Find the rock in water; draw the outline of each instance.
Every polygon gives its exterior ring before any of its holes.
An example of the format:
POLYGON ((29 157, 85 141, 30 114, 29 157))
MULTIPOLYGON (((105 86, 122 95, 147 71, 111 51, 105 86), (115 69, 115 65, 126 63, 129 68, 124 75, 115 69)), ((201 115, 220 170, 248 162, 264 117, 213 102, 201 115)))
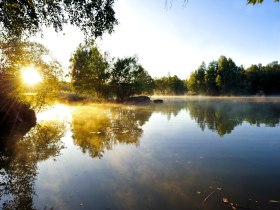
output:
POLYGON ((127 99, 124 103, 124 104, 135 105, 146 105, 151 103, 151 101, 149 97, 147 96, 134 96, 136 97, 131 97, 127 99))
POLYGON ((163 100, 161 99, 155 99, 153 102, 157 104, 163 103, 163 100))

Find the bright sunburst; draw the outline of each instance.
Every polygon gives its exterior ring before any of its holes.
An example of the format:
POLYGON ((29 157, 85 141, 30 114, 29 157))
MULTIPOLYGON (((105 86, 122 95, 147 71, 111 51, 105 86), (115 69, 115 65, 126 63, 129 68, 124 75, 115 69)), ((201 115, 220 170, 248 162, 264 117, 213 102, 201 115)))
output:
POLYGON ((27 68, 24 68, 22 71, 22 78, 24 82, 30 85, 33 85, 38 83, 42 81, 42 77, 41 76, 37 70, 31 67, 27 68))

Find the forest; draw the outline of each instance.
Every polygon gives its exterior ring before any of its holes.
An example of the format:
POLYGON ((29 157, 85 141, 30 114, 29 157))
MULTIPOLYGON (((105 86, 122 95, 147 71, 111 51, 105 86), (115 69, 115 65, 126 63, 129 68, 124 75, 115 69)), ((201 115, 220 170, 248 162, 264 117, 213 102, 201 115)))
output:
POLYGON ((272 62, 264 66, 261 64, 253 64, 246 69, 242 66, 237 66, 232 59, 222 56, 217 61, 213 61, 208 64, 208 66, 203 62, 198 69, 193 72, 192 73, 187 81, 188 92, 193 94, 212 95, 276 95, 280 93, 280 86, 279 82, 280 76, 280 66, 277 61, 272 62))
POLYGON ((280 66, 277 61, 272 62, 264 66, 261 64, 253 64, 246 69, 242 66, 237 66, 232 59, 221 55, 217 61, 213 61, 206 65, 203 61, 197 70, 193 71, 187 80, 181 79, 175 75, 173 76, 169 75, 158 78, 152 78, 144 68, 136 57, 119 58, 109 59, 108 54, 100 52, 97 45, 92 42, 88 44, 81 44, 73 54, 71 61, 70 73, 74 90, 78 93, 86 93, 94 95, 99 98, 109 99, 114 98, 119 102, 124 101, 131 96, 143 94, 152 95, 195 95, 226 96, 249 95, 276 95, 280 93, 280 86, 279 82, 280 76, 280 66))

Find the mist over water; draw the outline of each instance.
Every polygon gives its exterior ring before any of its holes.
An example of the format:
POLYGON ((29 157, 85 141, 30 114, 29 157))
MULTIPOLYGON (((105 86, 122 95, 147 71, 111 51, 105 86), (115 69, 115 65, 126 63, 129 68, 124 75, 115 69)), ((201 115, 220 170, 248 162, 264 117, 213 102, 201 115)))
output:
POLYGON ((257 97, 248 98, 178 97, 166 97, 163 104, 153 104, 146 106, 130 106, 103 104, 92 104, 72 106, 57 105, 37 115, 39 124, 26 134, 2 135, 2 138, 16 138, 21 139, 9 148, 1 151, 0 177, 1 185, 0 204, 3 209, 19 208, 24 209, 159 209, 232 209, 236 208, 259 209, 278 209, 280 205, 279 201, 280 183, 280 170, 278 166, 280 161, 280 131, 279 127, 280 117, 280 99, 276 97, 267 98, 257 97), (222 202, 225 197, 230 202, 222 202))

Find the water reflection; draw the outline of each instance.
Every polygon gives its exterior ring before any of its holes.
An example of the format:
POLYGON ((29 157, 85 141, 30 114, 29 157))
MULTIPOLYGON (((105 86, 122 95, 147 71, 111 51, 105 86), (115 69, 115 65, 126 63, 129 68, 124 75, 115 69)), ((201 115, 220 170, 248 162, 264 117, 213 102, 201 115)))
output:
MULTIPOLYGON (((273 127, 280 123, 280 108, 279 103, 264 101, 244 101, 222 100, 167 100, 164 104, 141 107, 133 107, 106 105, 79 106, 70 108, 63 105, 56 106, 56 108, 45 112, 38 116, 39 120, 47 120, 44 126, 38 125, 36 134, 42 138, 43 135, 47 139, 53 139, 57 134, 54 129, 47 128, 47 126, 54 126, 59 122, 70 123, 72 130, 74 143, 80 147, 84 153, 88 152, 91 157, 97 157, 101 158, 106 150, 111 150, 114 144, 129 144, 140 145, 139 139, 143 133, 142 127, 149 119, 153 113, 160 113, 166 116, 169 121, 173 115, 174 118, 182 111, 188 112, 190 116, 198 125, 203 132, 207 128, 223 136, 232 132, 236 126, 242 125, 243 122, 247 122, 252 125, 260 126, 262 124, 273 127)), ((20 138, 19 132, 15 132, 10 136, 10 140, 20 138)), ((32 136, 33 140, 40 148, 40 142, 32 136)), ((44 154, 44 148, 41 148, 40 153, 44 154)), ((34 130, 28 134, 33 135, 34 130)))
POLYGON ((141 126, 147 121, 148 121, 152 113, 150 109, 138 109, 131 107, 109 106, 104 107, 100 106, 87 106, 81 107, 75 109, 72 114, 72 124, 73 140, 76 145, 80 146, 83 152, 87 152, 92 157, 97 157, 101 158, 106 150, 111 150, 114 144, 133 144, 137 146, 140 144, 139 140, 143 132, 141 126))
MULTIPOLYGON (((267 201, 273 198, 280 186, 278 179, 280 171, 274 167, 280 159, 279 152, 280 145, 277 140, 278 131, 274 130, 274 134, 268 138, 269 144, 263 140, 265 132, 262 125, 273 127, 278 125, 280 120, 280 103, 273 102, 218 100, 166 100, 164 104, 136 107, 108 105, 61 106, 38 115, 39 124, 25 135, 28 130, 21 130, 8 134, 1 134, 0 140, 7 139, 15 144, 0 147, 0 204, 3 209, 37 209, 39 204, 42 210, 46 205, 56 207, 60 209, 105 209, 109 207, 115 209, 187 209, 227 209, 228 207, 221 203, 221 197, 230 195, 230 199, 242 201, 245 206, 254 191, 259 196, 258 200, 267 201), (231 141, 207 141, 204 139, 214 139, 215 135, 208 136, 210 132, 205 131, 210 130, 224 137, 231 136, 231 141), (243 131, 236 135, 233 131, 237 126, 241 126, 245 122, 252 125, 247 133, 243 131), (216 191, 205 204, 201 205, 202 201, 216 189, 222 187, 224 191, 216 191), (55 163, 46 161, 58 155, 61 159, 55 163), (67 148, 63 150, 65 143, 62 139, 67 131, 67 148), (254 139, 254 143, 250 144, 249 139, 254 139), (136 147, 125 147, 130 144, 136 147), (53 187, 55 181, 58 187, 53 187), (198 125, 199 129, 192 129, 198 125), (237 190, 236 185, 242 189, 237 190), (108 156, 108 150, 112 150, 108 156), (61 171, 65 172, 62 177, 61 171), (258 131, 260 135, 254 133, 258 131)), ((274 206, 266 209, 275 209, 274 206)))
POLYGON ((33 205, 33 196, 37 194, 34 190, 34 185, 37 174, 37 163, 52 157, 58 156, 63 146, 62 142, 60 140, 65 131, 65 127, 63 123, 53 122, 41 122, 26 135, 22 130, 16 130, 12 133, 7 134, 3 134, 1 138, 5 138, 10 144, 0 150, 0 203, 3 209, 35 209, 33 205))
POLYGON ((240 125, 244 122, 247 122, 253 125, 261 126, 259 125, 262 124, 272 127, 276 126, 280 121, 280 108, 279 103, 259 102, 244 102, 222 101, 190 101, 185 105, 189 111, 190 115, 196 122, 203 131, 206 127, 211 130, 217 132, 221 136, 229 134, 233 131, 236 126, 240 125))

